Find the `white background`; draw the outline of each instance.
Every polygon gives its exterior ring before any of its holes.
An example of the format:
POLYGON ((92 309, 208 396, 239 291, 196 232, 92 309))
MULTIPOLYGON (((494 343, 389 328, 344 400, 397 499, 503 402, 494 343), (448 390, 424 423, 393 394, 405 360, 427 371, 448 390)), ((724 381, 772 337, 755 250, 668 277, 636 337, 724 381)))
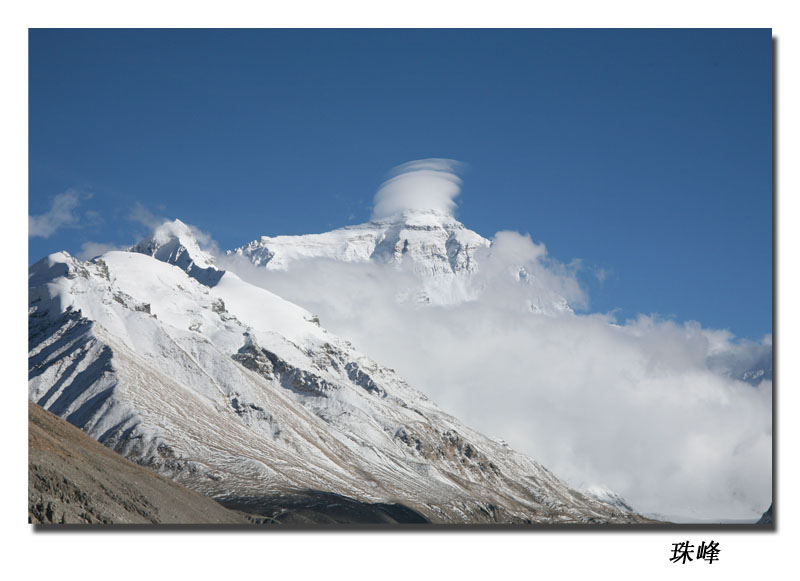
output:
POLYGON ((798 171, 798 30, 790 2, 750 1, 711 2, 674 0, 667 2, 579 1, 521 6, 514 2, 367 1, 297 2, 291 7, 263 2, 73 1, 34 1, 0 9, 2 70, 2 244, 2 381, 0 388, 9 392, 2 410, 3 474, 1 561, 5 578, 112 579, 312 578, 437 579, 499 579, 570 578, 611 574, 621 578, 740 579, 767 574, 784 578, 800 568, 796 562, 797 517, 796 425, 792 420, 797 410, 797 314, 798 171), (26 437, 25 294, 27 207, 27 27, 181 27, 322 27, 345 26, 370 27, 771 27, 777 40, 777 301, 778 321, 774 330, 776 357, 777 532, 758 533, 706 531, 660 532, 531 531, 459 532, 170 532, 35 533, 27 523, 26 437), (677 565, 668 561, 672 543, 688 540, 695 544, 713 539, 720 542, 720 562, 677 565))

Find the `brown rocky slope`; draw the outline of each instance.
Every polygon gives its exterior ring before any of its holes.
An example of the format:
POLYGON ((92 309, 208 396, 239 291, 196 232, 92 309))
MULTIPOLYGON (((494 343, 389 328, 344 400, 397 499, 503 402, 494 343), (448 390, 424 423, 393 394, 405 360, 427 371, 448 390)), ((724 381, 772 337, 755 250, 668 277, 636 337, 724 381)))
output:
POLYGON ((29 522, 37 524, 63 523, 68 524, 250 524, 244 515, 225 508, 210 498, 186 488, 128 460, 97 442, 72 425, 29 401, 29 522))

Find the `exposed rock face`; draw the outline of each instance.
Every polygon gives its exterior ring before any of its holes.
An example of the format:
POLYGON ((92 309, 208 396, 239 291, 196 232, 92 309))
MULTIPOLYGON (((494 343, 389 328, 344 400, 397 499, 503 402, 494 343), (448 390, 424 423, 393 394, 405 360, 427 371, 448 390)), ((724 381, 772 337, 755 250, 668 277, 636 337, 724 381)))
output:
POLYGON ((203 523, 224 524, 246 524, 250 521, 243 515, 225 508, 213 500, 133 463, 98 443, 70 424, 29 401, 29 521, 36 524, 199 524, 203 523))

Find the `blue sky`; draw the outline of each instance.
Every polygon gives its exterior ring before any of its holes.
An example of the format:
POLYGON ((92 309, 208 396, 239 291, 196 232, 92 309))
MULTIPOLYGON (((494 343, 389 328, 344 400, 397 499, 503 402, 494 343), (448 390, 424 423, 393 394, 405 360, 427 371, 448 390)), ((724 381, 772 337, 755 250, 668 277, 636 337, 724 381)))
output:
POLYGON ((77 254, 84 243, 128 244, 147 229, 132 218, 137 209, 195 224, 228 249, 264 235, 318 232, 369 219, 374 193, 392 166, 434 156, 466 163, 457 217, 487 238, 500 229, 529 233, 563 263, 581 258, 592 311, 618 310, 620 320, 641 313, 658 313, 755 338, 772 331, 772 50, 770 29, 753 30, 233 30, 34 30, 30 32, 29 214, 46 215, 55 200, 74 202, 72 223, 44 222, 29 240, 29 262, 62 248, 77 254), (605 272, 602 282, 592 273, 605 272))

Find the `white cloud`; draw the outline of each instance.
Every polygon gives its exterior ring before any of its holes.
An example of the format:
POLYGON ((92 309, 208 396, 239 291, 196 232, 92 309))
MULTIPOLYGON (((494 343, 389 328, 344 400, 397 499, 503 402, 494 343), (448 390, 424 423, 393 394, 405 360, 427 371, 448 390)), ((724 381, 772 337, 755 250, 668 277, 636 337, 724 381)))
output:
POLYGON ((456 205, 454 200, 460 193, 461 180, 453 173, 461 164, 453 160, 435 158, 410 162, 397 167, 393 171, 393 177, 384 182, 376 194, 372 218, 377 219, 386 218, 405 211, 416 210, 433 210, 452 215, 456 205))
POLYGON ((382 264, 311 260, 295 263, 286 271, 259 269, 239 257, 219 257, 219 265, 317 313, 325 327, 346 338, 381 363, 392 368, 451 413, 490 436, 501 437, 576 486, 603 485, 623 495, 638 510, 687 519, 756 519, 771 503, 771 380, 750 377, 752 384, 740 380, 745 370, 762 367, 771 376, 771 338, 759 343, 738 341, 726 331, 708 330, 693 322, 682 324, 645 315, 619 325, 610 314, 539 316, 528 313, 525 304, 544 296, 567 296, 573 304, 587 300, 576 279, 575 267, 549 260, 545 247, 515 232, 496 234, 492 248, 480 257, 479 298, 448 307, 396 301, 398 289, 420 288, 424 283, 409 269, 382 264), (521 265, 532 274, 536 285, 513 284, 513 275, 521 265))
POLYGON ((592 267, 592 272, 597 282, 599 282, 602 286, 605 282, 612 273, 611 269, 604 268, 597 266, 592 267))
POLYGON ((64 227, 76 226, 79 222, 79 217, 76 210, 80 202, 91 197, 91 195, 74 189, 70 189, 55 196, 51 208, 46 213, 33 216, 29 215, 28 236, 48 238, 64 227))

